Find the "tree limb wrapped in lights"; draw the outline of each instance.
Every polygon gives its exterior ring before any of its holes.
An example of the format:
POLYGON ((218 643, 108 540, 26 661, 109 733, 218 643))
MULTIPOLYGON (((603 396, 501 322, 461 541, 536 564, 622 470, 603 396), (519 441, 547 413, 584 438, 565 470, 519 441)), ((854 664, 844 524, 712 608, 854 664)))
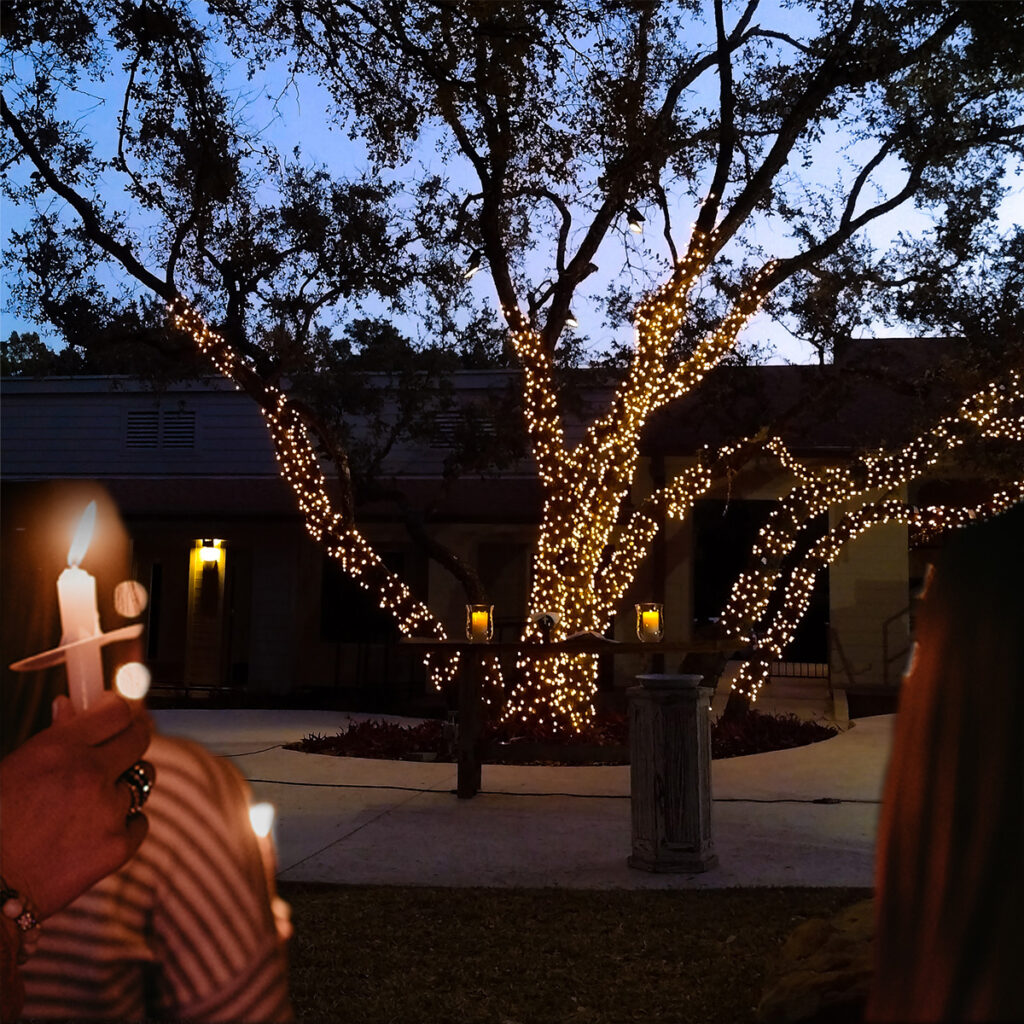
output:
POLYGON ((756 649, 761 656, 743 664, 733 685, 735 691, 754 700, 768 678, 769 658, 780 659, 808 608, 817 574, 836 559, 846 544, 873 527, 887 522, 912 526, 919 542, 927 538, 933 539, 952 529, 996 515, 1024 500, 1024 480, 997 492, 990 499, 971 508, 933 506, 921 508, 900 501, 888 501, 869 504, 843 516, 825 536, 817 540, 790 571, 780 606, 763 630, 756 630, 756 649))
MULTIPOLYGON (((387 567, 356 527, 334 511, 326 480, 305 423, 284 392, 272 385, 263 383, 242 357, 216 332, 211 330, 184 298, 179 297, 168 307, 173 326, 191 335, 199 349, 212 360, 220 372, 259 399, 282 475, 294 491, 308 532, 359 586, 379 598, 381 607, 391 613, 403 635, 444 639, 445 633, 442 625, 424 604, 415 599, 407 585, 387 567)), ((426 666, 438 688, 453 677, 458 663, 451 659, 435 659, 426 666)))
MULTIPOLYGON (((466 323, 482 297, 466 287, 465 253, 488 271, 507 336, 495 364, 520 368, 525 429, 544 496, 526 618, 546 609, 562 615, 555 634, 604 629, 664 519, 684 517, 710 484, 703 471, 679 476, 633 510, 640 430, 657 408, 697 388, 735 345, 750 314, 771 294, 769 316, 816 351, 821 363, 870 322, 898 323, 907 334, 961 339, 1008 351, 1019 342, 1023 228, 1006 229, 1000 208, 1024 131, 1024 12, 1014 4, 893 4, 878 0, 808 5, 801 19, 756 3, 592 4, 477 4, 400 0, 209 5, 168 2, 159 19, 138 18, 134 6, 85 1, 71 5, 14 4, 1 42, 8 70, 0 103, 6 162, 0 189, 33 220, 12 234, 7 263, 19 312, 85 349, 109 325, 163 337, 173 362, 185 354, 152 317, 151 296, 186 316, 198 346, 260 405, 311 534, 395 615, 402 632, 441 637, 440 626, 385 569, 355 525, 365 495, 351 483, 344 391, 364 349, 343 351, 365 301, 415 321, 415 333, 470 356, 466 323), (582 308, 581 284, 601 264, 608 276, 604 336, 598 362, 622 372, 621 383, 580 444, 568 451, 561 372, 583 356, 563 334, 571 308, 582 308), (284 64, 298 70, 290 88, 330 96, 326 127, 363 145, 367 170, 322 165, 274 135, 281 97, 238 102, 236 68, 271 82, 284 64), (317 376, 326 364, 333 372, 296 402, 273 384, 297 367, 317 376), (323 485, 318 454, 337 465, 340 497, 323 485), (177 295, 216 317, 223 337, 212 335, 177 295), (849 157, 833 169, 817 158, 825 140, 849 157), (640 214, 648 225, 642 243, 625 226, 640 214), (672 226, 694 220, 688 245, 672 226), (631 320, 633 351, 619 348, 631 320)), ((886 500, 888 488, 933 464, 966 424, 948 423, 919 450, 865 456, 856 466, 823 470, 796 460, 779 441, 750 439, 720 467, 701 456, 714 481, 750 460, 772 455, 797 482, 757 549, 753 576, 735 588, 730 612, 737 636, 770 617, 762 597, 776 588, 789 537, 832 499, 886 500)), ((519 691, 506 710, 575 725, 588 716, 595 660, 581 656, 519 691)), ((410 528, 408 539, 473 596, 472 543, 439 557, 440 537, 410 528)), ((1001 383, 978 399, 973 437, 1011 437, 1021 421, 1000 399, 1001 383)))
POLYGON ((950 514, 938 509, 921 510, 894 500, 871 501, 848 513, 790 569, 778 609, 769 614, 769 605, 780 584, 783 559, 795 548, 798 536, 816 516, 839 504, 902 485, 964 443, 968 432, 1016 443, 1024 441, 1024 375, 1013 369, 1004 380, 990 382, 963 401, 956 413, 939 421, 931 430, 910 442, 896 453, 871 452, 849 468, 826 467, 816 474, 795 460, 779 437, 770 438, 766 446, 786 468, 797 474, 800 482, 772 512, 751 554, 755 569, 740 576, 734 585, 722 622, 722 629, 742 642, 752 644, 765 656, 742 668, 734 689, 754 699, 767 677, 767 655, 778 659, 807 608, 817 571, 833 561, 845 544, 874 525, 895 521, 933 532, 940 521, 947 527, 997 512, 1024 498, 1024 481, 1013 484, 984 505, 950 514))

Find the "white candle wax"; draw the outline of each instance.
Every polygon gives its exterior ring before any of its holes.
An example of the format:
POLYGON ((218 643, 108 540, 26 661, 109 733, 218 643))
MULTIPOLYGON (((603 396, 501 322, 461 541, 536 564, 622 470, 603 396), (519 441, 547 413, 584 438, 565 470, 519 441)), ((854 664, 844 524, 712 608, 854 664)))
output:
MULTIPOLYGON (((62 629, 61 646, 100 635, 101 631, 97 604, 95 577, 75 565, 63 570, 58 578, 57 589, 62 629)), ((104 686, 101 646, 97 643, 69 647, 65 652, 69 695, 75 710, 82 711, 93 705, 103 692, 104 686)))
POLYGON ((471 630, 473 639, 481 640, 487 638, 489 614, 485 611, 473 611, 471 614, 471 630))

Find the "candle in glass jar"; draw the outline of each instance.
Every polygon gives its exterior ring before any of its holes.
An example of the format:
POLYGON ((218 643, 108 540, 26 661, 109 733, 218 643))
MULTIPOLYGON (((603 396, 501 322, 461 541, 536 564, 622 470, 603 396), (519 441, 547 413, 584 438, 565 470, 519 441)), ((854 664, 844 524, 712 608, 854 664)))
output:
POLYGON ((473 642, 484 642, 490 640, 492 631, 491 606, 485 605, 467 605, 467 615, 466 626, 467 638, 473 642))
POLYGON ((660 629, 660 613, 656 610, 644 610, 642 613, 642 625, 645 632, 649 634, 657 634, 660 629))
POLYGON ((61 645, 66 648, 64 656, 67 671, 69 696, 76 710, 83 711, 95 703, 104 690, 102 657, 100 643, 78 643, 101 634, 96 594, 95 578, 79 566, 91 539, 96 517, 96 504, 93 500, 86 508, 78 524, 67 558, 68 566, 58 577, 57 588, 62 631, 61 645))

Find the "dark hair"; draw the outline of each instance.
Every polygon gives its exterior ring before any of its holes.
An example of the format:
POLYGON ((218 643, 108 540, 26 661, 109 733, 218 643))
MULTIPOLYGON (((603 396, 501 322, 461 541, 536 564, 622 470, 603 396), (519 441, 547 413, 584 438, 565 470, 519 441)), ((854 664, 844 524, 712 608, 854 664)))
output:
POLYGON ((1019 983, 1019 931, 1024 910, 1021 869, 1024 853, 1024 506, 1018 506, 993 520, 966 528, 952 537, 938 556, 917 613, 915 654, 903 683, 879 829, 876 874, 877 923, 875 980, 868 1020, 1019 1020, 1024 1010, 1019 983))

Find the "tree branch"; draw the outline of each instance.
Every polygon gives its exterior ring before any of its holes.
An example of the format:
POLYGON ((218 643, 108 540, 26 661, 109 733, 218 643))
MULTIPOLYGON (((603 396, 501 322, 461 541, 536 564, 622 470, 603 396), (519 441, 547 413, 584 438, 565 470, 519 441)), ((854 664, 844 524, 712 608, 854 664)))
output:
POLYGON ((118 241, 104 228, 100 214, 92 204, 58 177, 50 163, 46 160, 17 117, 9 108, 4 98, 0 94, 0 116, 48 186, 71 206, 79 216, 87 237, 101 249, 118 261, 129 274, 166 301, 172 301, 176 294, 172 284, 159 278, 142 265, 128 246, 118 241))

